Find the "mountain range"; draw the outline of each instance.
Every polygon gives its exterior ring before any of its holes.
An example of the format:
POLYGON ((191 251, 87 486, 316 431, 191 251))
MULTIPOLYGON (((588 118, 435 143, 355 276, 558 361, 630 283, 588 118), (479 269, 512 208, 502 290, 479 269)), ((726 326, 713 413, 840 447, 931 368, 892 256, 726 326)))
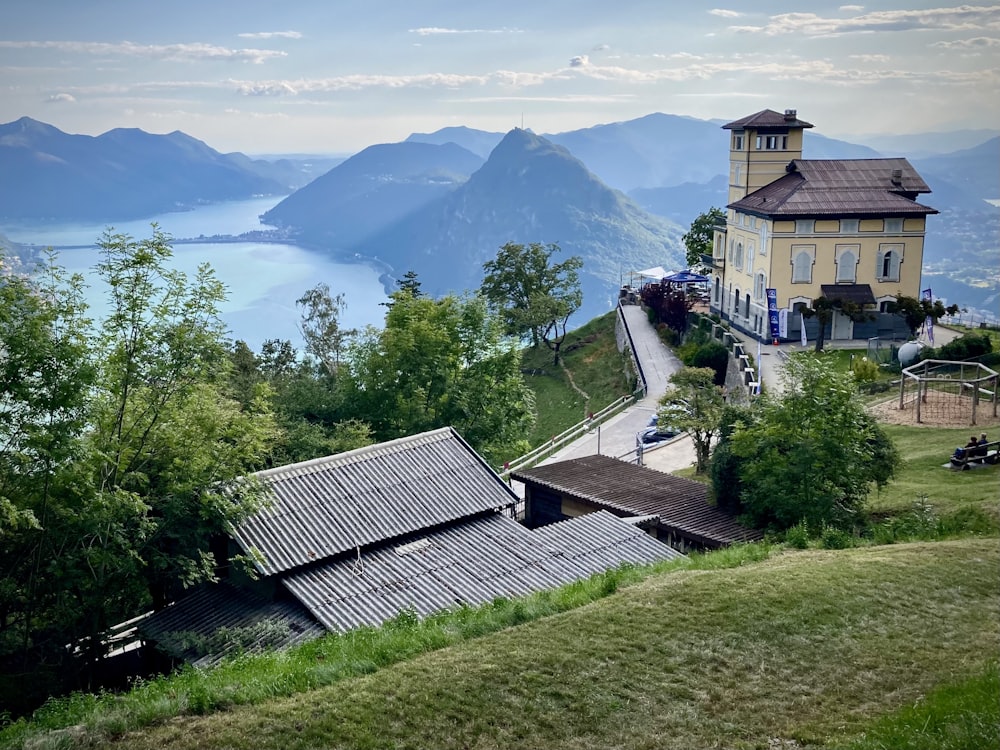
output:
MULTIPOLYGON (((96 137, 71 135, 27 117, 0 127, 0 223, 25 219, 111 221, 140 217, 202 203, 264 195, 287 196, 262 217, 286 238, 337 253, 379 260, 392 268, 387 282, 409 270, 417 271, 427 292, 459 291, 478 287, 482 266, 507 241, 552 243, 583 258, 587 309, 605 311, 625 273, 652 265, 676 268, 684 264, 680 237, 693 219, 709 207, 726 205, 728 156, 721 122, 656 113, 638 119, 562 133, 539 135, 518 128, 506 134, 456 127, 412 135, 401 143, 374 145, 345 160, 328 157, 251 158, 241 154, 222 154, 180 131, 161 136, 121 128, 96 137)), ((1000 210, 983 200, 1000 197, 1000 137, 984 133, 986 140, 972 147, 910 159, 935 192, 924 201, 942 212, 933 218, 925 246, 925 273, 946 278, 956 294, 989 297, 982 270, 995 267, 1000 210)), ((807 133, 804 158, 878 158, 873 148, 807 133)))

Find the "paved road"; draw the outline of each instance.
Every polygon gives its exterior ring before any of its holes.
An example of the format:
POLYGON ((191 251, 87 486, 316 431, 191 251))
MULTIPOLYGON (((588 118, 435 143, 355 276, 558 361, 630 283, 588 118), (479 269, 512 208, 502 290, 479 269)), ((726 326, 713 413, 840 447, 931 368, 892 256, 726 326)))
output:
MULTIPOLYGON (((584 436, 564 447, 541 463, 545 464, 599 453, 628 460, 636 460, 636 433, 648 425, 651 416, 656 412, 658 399, 666 392, 670 376, 682 366, 672 351, 664 345, 649 322, 644 310, 635 304, 622 307, 635 349, 636 356, 646 378, 647 395, 584 436)), ((643 451, 643 465, 670 472, 690 465, 694 462, 694 453, 690 438, 684 436, 643 451)))

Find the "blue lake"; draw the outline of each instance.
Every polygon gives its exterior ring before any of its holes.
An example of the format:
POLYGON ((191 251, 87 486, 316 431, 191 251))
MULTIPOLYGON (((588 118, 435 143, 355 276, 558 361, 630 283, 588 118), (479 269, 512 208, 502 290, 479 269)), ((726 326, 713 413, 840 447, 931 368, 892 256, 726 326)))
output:
MULTIPOLYGON (((300 316, 294 300, 321 281, 329 285, 332 294, 343 294, 347 305, 340 324, 347 328, 363 328, 368 325, 382 326, 387 296, 378 278, 380 272, 365 263, 344 263, 317 251, 291 245, 249 242, 245 243, 174 244, 174 267, 192 275, 200 263, 208 262, 229 291, 227 302, 222 305, 222 317, 230 329, 232 339, 243 339, 255 351, 265 339, 289 339, 297 347, 302 346, 298 325, 300 316)), ((236 234, 270 228, 260 223, 258 216, 281 200, 271 197, 199 207, 191 211, 173 213, 111 225, 114 231, 142 239, 152 235, 151 223, 156 222, 161 230, 175 238, 236 234)), ((61 224, 57 225, 0 225, 0 232, 15 242, 48 246, 87 245, 94 244, 110 225, 61 224)), ((94 318, 106 312, 106 289, 91 271, 100 258, 96 247, 60 251, 57 262, 70 272, 82 272, 90 284, 88 298, 94 318)))

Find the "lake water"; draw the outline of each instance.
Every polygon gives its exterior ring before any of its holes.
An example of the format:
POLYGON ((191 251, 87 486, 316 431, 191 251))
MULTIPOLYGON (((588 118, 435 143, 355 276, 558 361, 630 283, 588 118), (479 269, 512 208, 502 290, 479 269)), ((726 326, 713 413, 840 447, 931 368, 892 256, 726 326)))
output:
MULTIPOLYGON (((232 338, 245 340, 256 352, 265 339, 289 339, 297 347, 302 346, 298 326, 300 312, 294 302, 303 292, 324 281, 333 294, 343 293, 347 305, 340 324, 348 328, 363 328, 367 325, 382 326, 387 296, 378 278, 379 272, 370 265, 340 262, 319 252, 291 245, 247 242, 239 243, 174 244, 174 267, 192 276, 200 263, 208 262, 229 291, 228 300, 221 306, 223 319, 230 328, 232 338)), ((191 211, 165 214, 151 218, 114 224, 113 230, 140 239, 151 237, 151 222, 157 223, 162 231, 178 239, 218 235, 236 235, 253 230, 270 229, 257 218, 282 199, 273 197, 205 206, 191 211)), ((0 232, 15 242, 48 246, 87 245, 95 243, 109 225, 71 224, 49 225, 0 225, 0 232)), ((96 247, 59 251, 58 263, 69 271, 83 273, 89 280, 88 300, 95 318, 107 310, 106 289, 91 271, 100 258, 96 247)))

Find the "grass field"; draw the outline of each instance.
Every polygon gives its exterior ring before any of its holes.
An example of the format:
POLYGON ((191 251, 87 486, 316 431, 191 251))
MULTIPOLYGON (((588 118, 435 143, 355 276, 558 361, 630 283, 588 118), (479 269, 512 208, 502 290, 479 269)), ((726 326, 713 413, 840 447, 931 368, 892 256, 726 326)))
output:
POLYGON ((529 438, 532 447, 538 446, 582 420, 590 413, 599 411, 624 395, 632 394, 634 380, 627 363, 627 358, 618 352, 615 336, 615 312, 609 312, 578 329, 570 332, 562 346, 563 367, 555 367, 553 353, 543 345, 536 349, 525 349, 522 367, 526 373, 526 381, 535 393, 537 414, 536 426, 529 438))
MULTIPOLYGON (((729 570, 678 571, 657 576, 590 605, 422 656, 328 687, 254 707, 242 707, 204 717, 184 717, 99 747, 240 749, 296 748, 748 748, 845 746, 889 715, 916 704, 941 685, 962 684, 990 672, 1000 644, 996 599, 1000 577, 997 539, 966 540, 837 551, 785 552, 771 559, 729 570)), ((969 749, 997 747, 997 728, 987 720, 969 749)))

